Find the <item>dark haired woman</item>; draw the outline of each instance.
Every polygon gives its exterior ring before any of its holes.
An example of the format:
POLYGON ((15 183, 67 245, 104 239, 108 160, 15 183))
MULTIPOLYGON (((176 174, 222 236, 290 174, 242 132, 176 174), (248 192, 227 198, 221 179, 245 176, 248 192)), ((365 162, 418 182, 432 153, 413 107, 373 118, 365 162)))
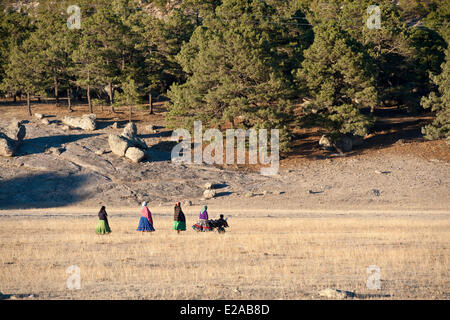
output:
POLYGON ((181 206, 180 202, 176 202, 175 204, 174 211, 174 215, 173 230, 177 230, 177 233, 180 233, 180 231, 185 231, 186 229, 186 221, 185 216, 181 208, 181 206))
POLYGON ((97 225, 96 232, 98 234, 106 234, 111 232, 111 229, 110 229, 107 217, 107 212, 106 214, 105 206, 102 206, 98 214, 99 220, 97 225))

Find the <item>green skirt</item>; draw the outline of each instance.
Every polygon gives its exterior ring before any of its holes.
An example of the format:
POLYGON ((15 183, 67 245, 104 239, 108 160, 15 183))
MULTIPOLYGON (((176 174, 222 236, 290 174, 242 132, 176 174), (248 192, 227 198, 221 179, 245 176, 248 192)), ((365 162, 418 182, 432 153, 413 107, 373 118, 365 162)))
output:
POLYGON ((99 220, 97 225, 96 232, 98 234, 104 234, 112 232, 107 221, 105 220, 99 220))
POLYGON ((178 230, 185 231, 186 229, 186 223, 183 221, 174 221, 173 224, 173 230, 178 230))

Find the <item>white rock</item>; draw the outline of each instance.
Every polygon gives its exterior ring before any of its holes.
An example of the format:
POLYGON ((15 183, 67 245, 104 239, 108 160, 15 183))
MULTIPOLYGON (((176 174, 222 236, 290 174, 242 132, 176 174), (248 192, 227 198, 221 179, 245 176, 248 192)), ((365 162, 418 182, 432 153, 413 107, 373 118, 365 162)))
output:
POLYGON ((62 122, 67 125, 72 127, 84 129, 82 130, 89 130, 91 131, 96 129, 96 115, 94 114, 86 114, 81 117, 73 117, 67 116, 63 118, 62 122))
POLYGON ((355 293, 352 292, 339 290, 335 289, 327 288, 328 289, 321 290, 319 293, 319 295, 330 299, 341 299, 352 298, 356 296, 355 293))
POLYGON ((204 199, 211 199, 215 197, 216 195, 216 194, 215 190, 208 189, 204 191, 203 194, 204 199))
POLYGON ((141 150, 135 147, 130 147, 126 150, 125 157, 129 159, 133 162, 137 163, 142 160, 145 156, 145 153, 141 150))
POLYGON ((122 136, 129 137, 135 137, 137 134, 137 129, 136 125, 132 122, 130 122, 124 127, 123 131, 122 136))
POLYGON ((0 156, 12 157, 21 144, 26 134, 25 126, 15 119, 13 119, 8 127, 0 130, 0 156))
POLYGON ((125 156, 125 154, 129 146, 128 142, 126 140, 119 136, 114 134, 110 134, 108 138, 108 143, 110 148, 112 152, 113 153, 119 156, 125 156))
POLYGON ((208 182, 206 184, 205 182, 204 188, 207 189, 212 189, 213 185, 212 183, 208 182))

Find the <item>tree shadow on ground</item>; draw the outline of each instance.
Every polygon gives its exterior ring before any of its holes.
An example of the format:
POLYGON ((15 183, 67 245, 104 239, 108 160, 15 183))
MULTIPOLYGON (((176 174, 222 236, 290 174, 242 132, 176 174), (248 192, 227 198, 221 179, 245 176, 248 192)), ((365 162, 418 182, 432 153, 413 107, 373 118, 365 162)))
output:
POLYGON ((214 189, 220 189, 228 187, 228 184, 224 183, 215 183, 217 184, 213 184, 212 187, 214 189))
POLYGON ((23 176, 1 181, 0 196, 0 209, 18 209, 41 208, 61 207, 81 201, 88 197, 88 192, 84 191, 82 187, 84 186, 88 179, 88 175, 81 175, 61 174, 54 172, 23 176))
POLYGON ((319 141, 321 137, 325 132, 316 128, 310 128, 294 134, 292 144, 292 151, 282 155, 282 157, 289 156, 301 156, 308 159, 327 159, 331 157, 342 156, 350 156, 359 155, 368 150, 386 148, 398 143, 408 143, 425 141, 421 131, 422 127, 432 121, 433 117, 431 113, 424 113, 416 115, 409 114, 404 108, 391 107, 377 108, 374 114, 376 118, 374 125, 364 140, 363 144, 358 146, 354 146, 352 151, 340 155, 336 150, 323 150, 319 145, 319 141))
POLYGON ((226 191, 222 192, 220 192, 215 194, 215 198, 227 196, 232 194, 232 192, 226 191))
POLYGON ((127 120, 110 120, 106 118, 98 118, 96 119, 97 123, 97 129, 101 130, 111 126, 115 123, 117 123, 118 127, 118 129, 123 129, 129 121, 127 120))
POLYGON ((31 293, 19 294, 8 294, 0 293, 0 300, 15 299, 38 298, 39 296, 39 295, 31 293))
POLYGON ((147 151, 148 158, 147 161, 152 162, 167 161, 171 161, 171 153, 173 148, 177 143, 178 142, 170 141, 160 141, 160 142, 150 147, 147 151))
POLYGON ((142 138, 157 138, 168 137, 172 135, 172 131, 165 131, 161 132, 146 134, 144 134, 138 135, 142 138))
POLYGON ((81 140, 83 139, 100 135, 101 134, 73 134, 71 135, 60 135, 46 136, 28 139, 23 140, 21 145, 18 150, 17 155, 19 156, 36 154, 43 153, 47 148, 54 147, 58 148, 65 144, 81 140))

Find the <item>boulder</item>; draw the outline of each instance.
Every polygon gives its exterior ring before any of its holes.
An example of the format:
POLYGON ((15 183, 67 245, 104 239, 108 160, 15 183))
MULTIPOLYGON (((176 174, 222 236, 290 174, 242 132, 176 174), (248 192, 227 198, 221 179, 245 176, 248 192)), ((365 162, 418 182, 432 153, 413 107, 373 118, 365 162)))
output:
POLYGON ((122 136, 129 137, 133 137, 137 136, 137 129, 136 125, 132 122, 130 122, 124 127, 123 131, 122 136))
POLYGON ((102 155, 106 153, 106 151, 102 149, 98 149, 100 150, 96 150, 95 153, 97 155, 102 155))
POLYGON ((3 129, 0 129, 0 156, 12 157, 15 153, 21 144, 26 134, 26 130, 24 125, 20 123, 22 122, 13 119, 9 126, 3 129))
POLYGON ((41 120, 41 123, 45 125, 49 125, 50 123, 48 119, 45 118, 41 120))
POLYGON ((121 135, 121 137, 126 139, 128 142, 130 146, 136 147, 140 149, 146 150, 148 147, 145 142, 140 138, 137 135, 137 128, 135 124, 131 122, 129 122, 125 127, 121 135))
POLYGON ((118 123, 116 122, 114 122, 112 126, 112 129, 117 129, 118 127, 118 123))
POLYGON ((13 119, 10 124, 6 129, 6 135, 12 139, 18 141, 16 142, 21 143, 25 137, 26 133, 26 130, 24 125, 19 121, 15 119, 13 119))
POLYGON ((0 156, 11 157, 14 155, 14 146, 12 140, 10 139, 2 133, 0 131, 0 156))
POLYGON ((108 143, 110 148, 112 152, 113 153, 119 156, 125 156, 126 151, 129 147, 129 144, 127 140, 122 137, 118 135, 112 134, 110 134, 108 138, 108 143))
POLYGON ((130 147, 126 150, 125 155, 125 157, 129 159, 133 162, 137 163, 142 160, 145 156, 145 153, 141 150, 135 147, 130 147))
POLYGON ((326 288, 328 289, 321 290, 319 293, 320 296, 325 297, 331 299, 340 299, 353 298, 357 295, 355 293, 348 291, 344 291, 336 289, 326 288))
POLYGON ((326 135, 322 135, 322 136, 319 141, 319 144, 322 148, 327 149, 331 149, 333 148, 333 144, 331 139, 330 137, 326 135))
POLYGON ((127 141, 128 145, 131 146, 144 150, 145 150, 148 148, 146 144, 143 140, 136 136, 133 136, 133 137, 121 135, 121 138, 127 141))
POLYGON ((359 136, 352 136, 354 135, 347 136, 343 136, 336 140, 327 135, 323 135, 319 141, 319 144, 322 148, 327 150, 331 150, 335 149, 340 152, 348 152, 352 150, 353 146, 358 146, 362 144, 363 142, 363 138, 359 136))
POLYGON ((42 115, 44 114, 36 113, 33 115, 38 119, 40 120, 43 119, 44 116, 42 115))
POLYGON ((89 130, 91 131, 96 129, 96 115, 94 114, 86 114, 81 117, 73 117, 67 116, 63 118, 62 122, 67 125, 71 127, 79 128, 85 130, 89 130))
POLYGON ((213 185, 212 183, 208 182, 209 183, 205 183, 204 188, 205 189, 212 189, 213 185))
POLYGON ((137 128, 135 124, 130 121, 124 128, 123 132, 120 136, 113 134, 109 135, 108 141, 111 151, 115 154, 120 156, 124 156, 132 161, 137 163, 146 157, 146 152, 148 148, 145 142, 137 136, 137 128))
POLYGON ((208 189, 204 191, 203 194, 204 199, 211 199, 215 197, 216 195, 216 194, 215 190, 208 189))

